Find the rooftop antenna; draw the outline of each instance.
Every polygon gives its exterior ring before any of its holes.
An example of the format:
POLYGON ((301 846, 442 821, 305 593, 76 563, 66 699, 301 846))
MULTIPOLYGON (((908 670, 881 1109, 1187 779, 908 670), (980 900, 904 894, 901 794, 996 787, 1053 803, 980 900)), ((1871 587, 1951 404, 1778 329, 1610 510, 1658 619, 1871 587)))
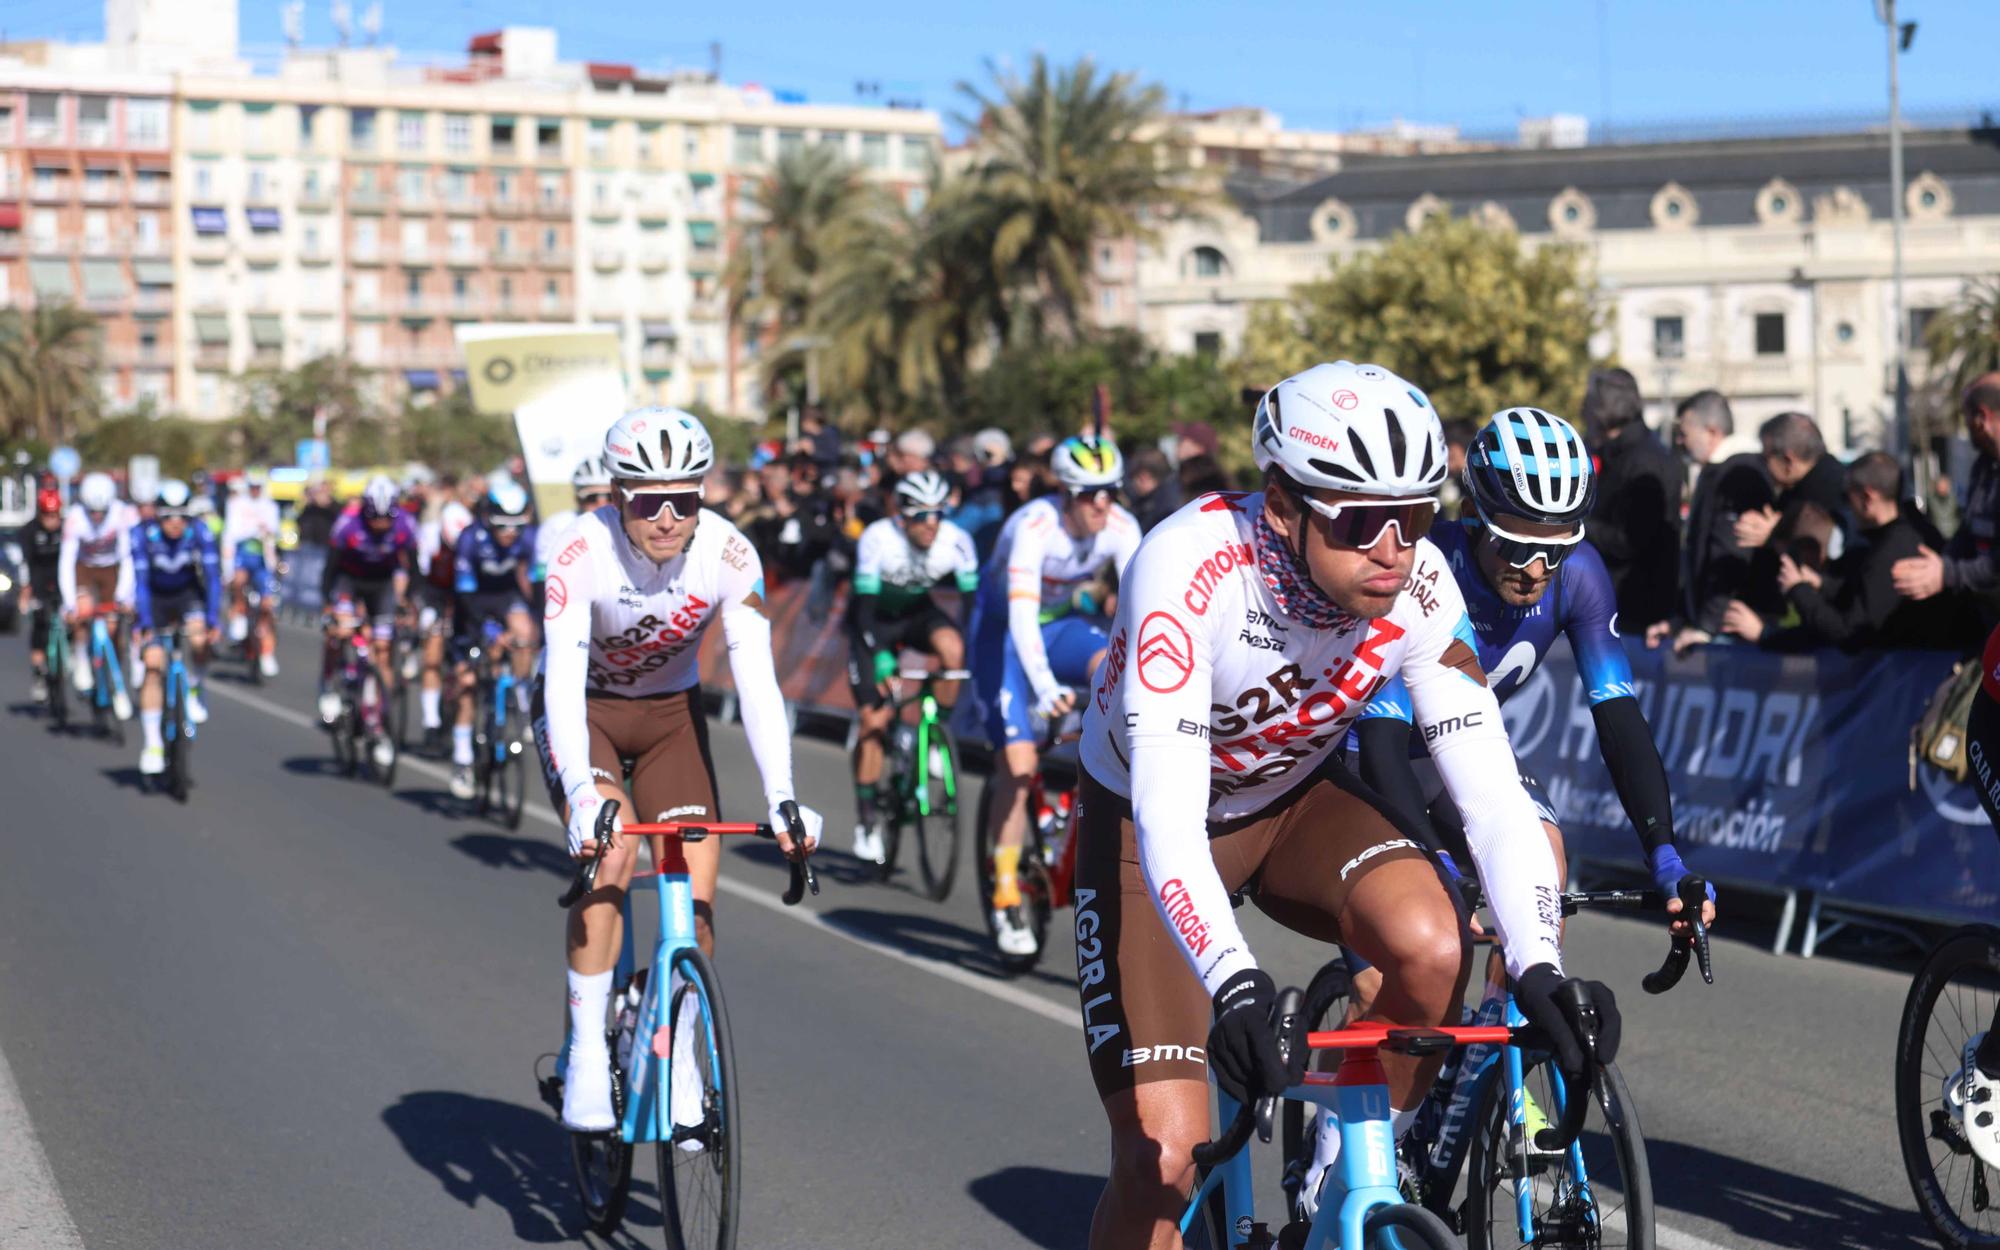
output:
POLYGON ((381 0, 373 0, 364 11, 360 23, 366 45, 372 47, 377 43, 382 29, 383 15, 381 0))
POLYGON ((289 0, 282 8, 282 26, 287 45, 292 48, 300 47, 303 39, 304 0, 289 0))
POLYGON ((352 12, 349 0, 333 0, 331 10, 332 22, 336 31, 339 46, 344 47, 348 46, 352 23, 352 12))

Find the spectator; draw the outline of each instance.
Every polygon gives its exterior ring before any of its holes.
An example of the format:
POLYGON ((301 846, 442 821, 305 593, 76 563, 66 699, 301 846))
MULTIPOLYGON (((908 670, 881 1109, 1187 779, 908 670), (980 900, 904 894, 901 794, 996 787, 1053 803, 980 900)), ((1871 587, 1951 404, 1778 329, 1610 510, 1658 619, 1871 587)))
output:
POLYGON ((1144 533, 1149 531, 1162 520, 1174 513, 1183 503, 1178 476, 1170 468, 1166 455, 1157 447, 1149 445, 1138 449, 1127 459, 1125 488, 1128 506, 1144 533))
POLYGON ((816 406, 809 405, 802 411, 800 419, 801 441, 822 473, 831 473, 838 467, 842 453, 842 442, 839 432, 826 422, 823 412, 816 406))
POLYGON ((986 471, 991 474, 1000 474, 1013 456, 1012 442, 1005 432, 995 427, 986 427, 973 435, 972 442, 986 471))
POLYGON ((310 483, 295 518, 297 542, 286 577, 284 597, 289 604, 298 609, 312 611, 320 607, 319 590, 327 562, 331 532, 340 512, 330 485, 321 478, 310 483))
POLYGON ((1053 492, 1057 486, 1047 455, 1025 450, 1009 467, 1005 497, 1005 510, 1008 516, 1027 502, 1053 492))
POLYGON ((1841 554, 1853 525, 1846 509, 1845 474, 1840 464, 1828 454, 1816 423, 1806 414, 1789 411, 1767 420, 1759 429, 1762 457, 1769 477, 1778 493, 1774 505, 1740 514, 1735 527, 1739 544, 1756 550, 1743 598, 1755 609, 1770 616, 1785 612, 1785 603, 1778 586, 1780 558, 1788 555, 1794 563, 1820 570, 1841 554))
POLYGON ((998 431, 984 431, 972 438, 954 440, 948 455, 958 484, 957 499, 949 518, 972 537, 976 551, 982 562, 995 542, 1006 511, 1002 469, 989 463, 979 444, 982 435, 998 431))
POLYGON ((1933 526, 1903 500, 1903 473, 1893 457, 1879 451, 1863 455, 1847 470, 1845 500, 1857 522, 1856 540, 1822 574, 1784 554, 1778 556, 1777 586, 1798 614, 1798 626, 1773 630, 1751 606, 1738 600, 1728 604, 1723 629, 1769 650, 1800 651, 1829 645, 1845 649, 1942 647, 1952 645, 1953 611, 1946 599, 1914 600, 1896 592, 1891 571, 1895 562, 1915 555, 1928 544, 1941 542, 1933 526))
MULTIPOLYGON (((1949 590, 1966 597, 1979 619, 1982 634, 2000 622, 2000 559, 1993 548, 2000 531, 2000 372, 1982 375, 1966 390, 1960 406, 1976 455, 1958 529, 1941 549, 1925 546, 1915 555, 1899 561, 1892 572, 1897 592, 1922 601, 1949 590)), ((1977 642, 1976 636, 1954 640, 1967 647, 1977 642)))
POLYGON ((930 434, 921 429, 910 429, 895 438, 885 462, 887 473, 884 480, 885 487, 890 480, 930 468, 936 455, 936 443, 930 434))
POLYGON ((1469 447, 1477 432, 1476 424, 1463 418, 1444 422, 1444 430, 1448 461, 1448 477, 1440 490, 1441 512, 1447 519, 1459 519, 1463 502, 1462 492, 1463 472, 1469 447))
POLYGON ((1938 531, 1948 539, 1957 532, 1960 522, 1960 509, 1951 478, 1947 474, 1941 473, 1932 481, 1929 514, 1938 531))
POLYGON ((704 480, 703 506, 734 522, 742 506, 739 487, 740 475, 736 470, 716 463, 704 480))
POLYGON ((1676 654, 1710 641, 1720 631, 1730 602, 1748 593, 1755 551, 1738 541, 1735 524, 1741 515, 1770 507, 1774 493, 1761 457, 1747 452, 1716 462, 1715 458, 1735 428, 1728 400, 1715 390, 1703 390, 1682 401, 1676 412, 1676 440, 1699 470, 1688 505, 1680 575, 1680 599, 1675 621, 1654 623, 1646 632, 1647 646, 1657 646, 1671 634, 1676 654))
POLYGON ((1673 458, 1643 421, 1643 405, 1636 379, 1627 370, 1614 368, 1592 373, 1581 413, 1587 429, 1593 431, 1600 475, 1596 505, 1589 522, 1589 537, 1602 557, 1615 589, 1618 613, 1627 631, 1639 630, 1670 617, 1677 601, 1679 488, 1673 458))
POLYGON ((1040 432, 1029 437, 1023 448, 1025 455, 1039 459, 1045 466, 1049 461, 1050 457, 1060 440, 1054 433, 1040 432))
POLYGON ((1196 456, 1205 456, 1212 459, 1218 454, 1219 442, 1217 432, 1211 424, 1205 421, 1190 421, 1177 424, 1174 428, 1176 442, 1174 462, 1179 465, 1196 456))
POLYGON ((1231 484, 1220 466, 1210 455, 1198 454, 1182 460, 1178 469, 1181 493, 1184 500, 1191 500, 1201 495, 1231 489, 1231 484))

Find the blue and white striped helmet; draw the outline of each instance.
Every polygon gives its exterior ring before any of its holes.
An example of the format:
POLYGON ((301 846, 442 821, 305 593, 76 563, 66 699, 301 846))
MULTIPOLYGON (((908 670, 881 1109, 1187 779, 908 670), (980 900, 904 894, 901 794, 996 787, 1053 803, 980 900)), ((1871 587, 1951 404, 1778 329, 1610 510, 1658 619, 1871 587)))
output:
POLYGON ((1476 436, 1467 454, 1463 482, 1481 520, 1490 526, 1497 515, 1515 516, 1531 522, 1554 524, 1582 523, 1593 505, 1597 480, 1589 453, 1575 428, 1563 419, 1539 408, 1517 407, 1497 412, 1476 436))

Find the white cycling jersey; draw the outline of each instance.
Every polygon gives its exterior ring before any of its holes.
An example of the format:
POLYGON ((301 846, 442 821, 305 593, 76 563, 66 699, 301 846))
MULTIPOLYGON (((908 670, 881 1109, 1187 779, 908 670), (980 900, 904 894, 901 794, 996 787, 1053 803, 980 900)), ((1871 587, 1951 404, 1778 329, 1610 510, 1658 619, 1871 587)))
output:
POLYGON ((560 536, 549 564, 545 595, 544 693, 550 748, 566 796, 591 783, 586 695, 646 696, 684 691, 699 684, 698 653, 709 624, 720 616, 743 723, 771 806, 794 797, 788 723, 771 653, 771 628, 763 606, 764 583, 760 557, 739 530, 723 516, 703 509, 695 534, 681 556, 656 565, 627 540, 617 508, 609 505, 583 515, 560 536))
POLYGON ((1057 686, 1040 633, 1044 605, 1064 604, 1078 587, 1095 578, 1108 564, 1121 576, 1140 545, 1141 529, 1131 513, 1115 503, 1104 529, 1083 539, 1074 538, 1063 526, 1061 494, 1032 499, 1007 519, 981 579, 986 595, 1005 590, 1009 639, 1038 699, 1046 697, 1057 686))
POLYGON ((923 595, 945 578, 953 578, 960 592, 976 586, 978 563, 973 540, 963 529, 949 520, 941 521, 932 543, 921 551, 912 544, 903 528, 892 518, 882 517, 866 527, 858 539, 853 577, 859 593, 883 593, 891 596, 912 597, 923 595))
POLYGON ((280 522, 280 513, 276 502, 272 499, 237 496, 228 501, 224 511, 224 524, 220 539, 222 568, 225 579, 233 573, 237 548, 244 540, 261 539, 267 546, 267 563, 274 560, 280 522))
POLYGON ((74 610, 76 597, 76 568, 80 565, 93 568, 117 568, 115 599, 118 604, 129 605, 134 601, 134 573, 129 532, 139 521, 137 510, 118 500, 106 512, 102 522, 93 522, 81 504, 72 504, 65 518, 58 568, 58 582, 65 611, 74 610))
POLYGON ((536 529, 536 540, 533 558, 536 566, 545 571, 557 549, 556 542, 577 519, 580 514, 574 509, 565 509, 552 515, 544 522, 538 522, 536 529))
POLYGON ((474 519, 470 510, 455 499, 450 499, 437 509, 433 519, 418 526, 417 558, 419 572, 426 575, 431 574, 433 561, 442 556, 446 568, 450 567, 455 557, 457 540, 463 531, 474 519))
POLYGON ((1388 615, 1339 630, 1313 630, 1283 614, 1257 566, 1253 525, 1263 506, 1263 493, 1223 493, 1192 501, 1150 532, 1125 574, 1108 654, 1086 707, 1081 748, 1083 765, 1099 783, 1132 802, 1141 865, 1155 905, 1210 994, 1240 970, 1256 967, 1210 854, 1207 824, 1258 814, 1308 777, 1334 751, 1371 696, 1398 672, 1409 686, 1415 717, 1458 808, 1513 974, 1540 962, 1561 969, 1557 870, 1540 818, 1522 786, 1495 697, 1484 682, 1459 588, 1436 546, 1420 540, 1410 581, 1388 615), (1160 895, 1170 887, 1178 917, 1169 917, 1160 895))

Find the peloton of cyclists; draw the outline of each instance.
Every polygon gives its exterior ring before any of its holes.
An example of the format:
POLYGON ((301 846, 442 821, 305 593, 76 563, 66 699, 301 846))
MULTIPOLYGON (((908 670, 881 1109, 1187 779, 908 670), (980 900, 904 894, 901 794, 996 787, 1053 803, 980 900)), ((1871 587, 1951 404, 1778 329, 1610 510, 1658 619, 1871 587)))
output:
MULTIPOLYGON (((891 513, 869 524, 858 537, 847 624, 850 653, 848 675, 857 713, 857 736, 852 758, 857 818, 853 849, 855 857, 880 863, 885 852, 875 804, 892 710, 886 694, 898 650, 906 647, 934 654, 946 672, 964 667, 965 639, 958 625, 932 598, 932 589, 949 578, 962 595, 971 595, 978 585, 978 561, 970 535, 944 517, 951 489, 938 473, 922 469, 898 480, 889 494, 891 513)), ((939 680, 935 694, 947 716, 958 700, 958 680, 939 680)))

